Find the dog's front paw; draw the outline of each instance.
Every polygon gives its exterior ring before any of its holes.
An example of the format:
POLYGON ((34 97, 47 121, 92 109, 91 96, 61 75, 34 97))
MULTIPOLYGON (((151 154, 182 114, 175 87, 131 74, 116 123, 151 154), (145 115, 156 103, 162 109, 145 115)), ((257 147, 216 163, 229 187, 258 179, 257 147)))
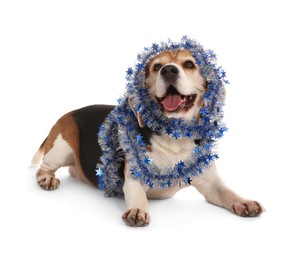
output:
POLYGON ((37 177, 37 181, 41 188, 45 189, 46 190, 53 190, 57 189, 60 184, 60 180, 50 175, 45 174, 37 177))
POLYGON ((257 201, 249 200, 241 200, 243 201, 239 201, 232 204, 231 208, 232 212, 233 212, 238 215, 244 217, 255 217, 261 214, 264 210, 263 206, 258 202, 257 201))
POLYGON ((130 226, 137 226, 135 227, 143 226, 147 226, 150 222, 150 217, 148 213, 141 209, 135 208, 133 209, 131 209, 125 212, 122 217, 125 223, 130 226))

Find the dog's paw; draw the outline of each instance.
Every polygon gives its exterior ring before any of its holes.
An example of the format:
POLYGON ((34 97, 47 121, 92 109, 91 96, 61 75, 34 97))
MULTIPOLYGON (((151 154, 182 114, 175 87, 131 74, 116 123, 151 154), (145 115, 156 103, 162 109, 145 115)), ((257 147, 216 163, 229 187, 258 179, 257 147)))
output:
POLYGON ((45 175, 39 176, 37 177, 37 181, 41 188, 45 189, 46 190, 54 190, 58 188, 60 184, 60 180, 50 175, 43 174, 45 175))
POLYGON ((148 213, 141 209, 135 208, 133 209, 131 209, 125 212, 122 217, 125 223, 130 226, 137 226, 135 227, 143 226, 147 226, 150 222, 150 217, 148 213))
POLYGON ((244 200, 236 202, 231 206, 232 213, 233 212, 238 215, 244 217, 255 217, 261 214, 264 210, 263 206, 258 202, 257 201, 249 200, 244 200))

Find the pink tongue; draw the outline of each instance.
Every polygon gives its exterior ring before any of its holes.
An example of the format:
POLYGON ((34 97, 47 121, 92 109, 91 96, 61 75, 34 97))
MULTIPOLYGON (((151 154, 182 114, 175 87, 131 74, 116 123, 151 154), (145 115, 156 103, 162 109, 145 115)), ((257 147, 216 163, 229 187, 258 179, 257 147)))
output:
POLYGON ((161 102, 166 110, 171 111, 173 111, 177 109, 182 101, 181 97, 179 96, 181 95, 176 95, 168 94, 162 102, 161 102))

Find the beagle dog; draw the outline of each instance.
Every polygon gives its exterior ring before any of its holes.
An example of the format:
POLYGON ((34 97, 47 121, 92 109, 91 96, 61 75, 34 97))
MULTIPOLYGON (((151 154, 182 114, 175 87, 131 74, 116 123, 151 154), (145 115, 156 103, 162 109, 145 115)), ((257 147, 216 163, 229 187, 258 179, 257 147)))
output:
MULTIPOLYGON (((60 167, 68 166, 70 175, 81 181, 97 187, 97 177, 95 173, 95 167, 102 153, 102 149, 98 143, 97 134, 99 127, 114 108, 114 106, 104 105, 92 105, 72 111, 62 116, 52 128, 31 162, 36 165, 42 160, 36 174, 37 181, 41 188, 48 190, 54 190, 59 187, 60 181, 55 174, 60 167)), ((150 97, 156 101, 165 116, 171 118, 180 118, 186 120, 193 120, 201 116, 199 112, 203 105, 203 96, 207 89, 207 82, 199 72, 199 68, 191 53, 186 50, 169 51, 161 53, 152 58, 146 66, 145 77, 145 84, 149 89, 150 97)), ((149 224, 150 218, 148 211, 148 199, 167 199, 186 186, 175 185, 165 189, 153 188, 143 185, 132 176, 126 154, 120 173, 124 179, 123 189, 127 210, 122 217, 126 224, 133 226, 144 226, 149 224)), ((227 209, 240 216, 251 217, 257 216, 265 210, 259 202, 242 198, 224 184, 218 175, 214 162, 211 167, 205 170, 203 174, 193 178, 190 184, 202 194, 208 202, 227 209)), ((154 164, 159 167, 169 167, 187 159, 196 145, 194 140, 181 138, 176 139, 166 135, 160 135, 145 127, 141 117, 137 115, 138 124, 147 132, 148 142, 148 153, 154 164)))

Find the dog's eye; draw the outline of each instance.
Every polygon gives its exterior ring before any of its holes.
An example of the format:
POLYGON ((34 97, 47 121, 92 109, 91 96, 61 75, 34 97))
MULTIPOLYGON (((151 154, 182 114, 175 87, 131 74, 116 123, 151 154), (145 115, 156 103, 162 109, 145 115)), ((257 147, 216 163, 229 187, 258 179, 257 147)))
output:
POLYGON ((156 63, 153 68, 154 71, 159 71, 161 69, 162 65, 160 63, 156 63))
POLYGON ((183 66, 186 68, 195 68, 195 67, 194 63, 190 60, 188 60, 184 62, 183 66))

